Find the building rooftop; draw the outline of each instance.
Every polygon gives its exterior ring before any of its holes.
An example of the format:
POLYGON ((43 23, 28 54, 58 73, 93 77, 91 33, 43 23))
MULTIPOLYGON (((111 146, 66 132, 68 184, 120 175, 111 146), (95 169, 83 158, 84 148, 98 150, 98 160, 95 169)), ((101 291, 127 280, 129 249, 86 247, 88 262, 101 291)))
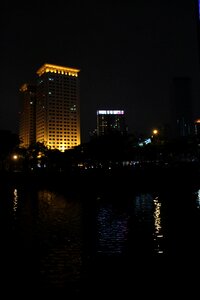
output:
POLYGON ((65 74, 66 75, 78 77, 78 73, 81 71, 78 69, 77 69, 69 67, 61 66, 50 64, 44 64, 38 69, 37 74, 40 76, 45 73, 52 72, 50 73, 54 73, 65 74))

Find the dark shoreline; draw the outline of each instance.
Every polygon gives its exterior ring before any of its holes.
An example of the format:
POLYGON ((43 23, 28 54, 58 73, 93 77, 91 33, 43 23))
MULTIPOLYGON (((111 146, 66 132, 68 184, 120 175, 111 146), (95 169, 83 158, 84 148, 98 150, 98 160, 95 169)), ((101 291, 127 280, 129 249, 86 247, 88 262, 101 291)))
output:
POLYGON ((102 187, 109 187, 118 190, 127 188, 136 189, 152 189, 150 190, 160 189, 168 187, 172 188, 175 187, 188 188, 199 186, 200 180, 200 167, 196 164, 177 164, 179 165, 167 166, 148 166, 128 168, 116 168, 111 170, 107 169, 96 169, 82 170, 78 169, 59 172, 59 171, 40 170, 33 172, 0 172, 1 182, 4 184, 23 184, 54 187, 61 187, 77 189, 94 189, 102 187))

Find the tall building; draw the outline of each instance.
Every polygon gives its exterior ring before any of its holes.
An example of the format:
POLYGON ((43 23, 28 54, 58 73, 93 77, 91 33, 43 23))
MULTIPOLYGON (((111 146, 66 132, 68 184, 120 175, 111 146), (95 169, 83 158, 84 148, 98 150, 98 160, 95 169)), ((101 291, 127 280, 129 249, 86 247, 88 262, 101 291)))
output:
POLYGON ((123 110, 98 110, 97 113, 97 134, 98 136, 105 135, 109 134, 116 133, 124 134, 126 131, 125 121, 124 112, 123 110))
POLYGON ((36 133, 36 125, 35 121, 36 115, 35 116, 36 108, 36 86, 34 85, 28 84, 26 83, 21 86, 20 91, 20 113, 19 128, 19 132, 20 144, 21 146, 26 148, 30 146, 30 144, 35 143, 36 133))
POLYGON ((200 119, 196 119, 198 120, 195 120, 194 125, 194 130, 195 136, 196 134, 199 138, 200 134, 200 119))
POLYGON ((197 26, 197 33, 198 49, 198 54, 199 66, 200 64, 200 0, 195 0, 194 5, 196 22, 197 26))
POLYGON ((67 67, 48 64, 44 64, 37 72, 38 77, 37 82, 37 92, 36 115, 36 141, 44 143, 48 148, 63 151, 70 149, 80 144, 80 108, 79 85, 79 69, 76 69, 67 67))
MULTIPOLYGON (((194 3, 195 14, 197 21, 198 24, 200 21, 200 0, 195 0, 194 3)), ((199 27, 199 24, 198 25, 199 27)))
POLYGON ((188 77, 177 77, 173 79, 171 93, 172 91, 171 100, 171 107, 172 127, 172 131, 173 129, 172 135, 175 137, 187 136, 193 133, 193 123, 192 106, 191 85, 191 79, 188 77))

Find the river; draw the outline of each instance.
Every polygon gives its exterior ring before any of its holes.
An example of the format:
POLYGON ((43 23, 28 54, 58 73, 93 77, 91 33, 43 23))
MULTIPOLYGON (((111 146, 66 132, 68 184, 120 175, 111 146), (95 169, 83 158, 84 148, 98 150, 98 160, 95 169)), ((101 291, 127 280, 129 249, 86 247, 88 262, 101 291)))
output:
POLYGON ((120 185, 97 185, 94 190, 89 184, 85 187, 77 183, 72 185, 67 183, 61 187, 56 186, 18 182, 13 181, 0 184, 1 253, 1 264, 2 286, 8 286, 12 289, 23 291, 26 287, 32 292, 38 290, 49 291, 54 290, 63 291, 67 294, 78 295, 91 293, 95 286, 96 296, 108 290, 117 292, 124 290, 134 293, 139 290, 144 291, 146 286, 154 292, 156 285, 164 285, 163 277, 169 274, 168 288, 176 285, 176 279, 181 276, 184 281, 192 275, 185 269, 190 270, 199 265, 200 245, 200 184, 194 187, 179 184, 169 187, 167 183, 160 188, 148 187, 138 188, 128 183, 120 185))

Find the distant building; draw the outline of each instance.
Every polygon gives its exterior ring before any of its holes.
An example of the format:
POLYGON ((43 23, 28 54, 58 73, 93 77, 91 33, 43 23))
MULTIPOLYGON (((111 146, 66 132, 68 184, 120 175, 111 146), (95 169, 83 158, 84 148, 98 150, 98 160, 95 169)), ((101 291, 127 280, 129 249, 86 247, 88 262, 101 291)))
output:
POLYGON ((171 103, 172 135, 175 137, 187 136, 192 134, 193 132, 193 122, 192 107, 191 86, 191 79, 187 77, 178 77, 173 79, 171 93, 171 103))
POLYGON ((20 105, 19 130, 20 146, 21 146, 26 148, 30 146, 30 144, 35 143, 36 133, 36 117, 35 113, 36 105, 36 86, 34 85, 28 84, 26 83, 21 86, 20 91, 20 105))
POLYGON ((193 4, 194 6, 194 16, 196 20, 196 29, 197 35, 198 51, 198 58, 199 68, 200 66, 200 0, 194 0, 193 4))
POLYGON ((197 119, 194 124, 195 135, 200 136, 200 119, 197 119))
POLYGON ((37 84, 37 93, 36 116, 36 141, 44 143, 48 148, 63 151, 73 148, 80 144, 80 108, 79 85, 79 69, 72 68, 48 64, 44 64, 37 72, 38 77, 37 84))
POLYGON ((124 134, 126 131, 125 120, 124 111, 122 110, 98 110, 97 113, 97 135, 100 136, 109 134, 116 133, 124 134))

